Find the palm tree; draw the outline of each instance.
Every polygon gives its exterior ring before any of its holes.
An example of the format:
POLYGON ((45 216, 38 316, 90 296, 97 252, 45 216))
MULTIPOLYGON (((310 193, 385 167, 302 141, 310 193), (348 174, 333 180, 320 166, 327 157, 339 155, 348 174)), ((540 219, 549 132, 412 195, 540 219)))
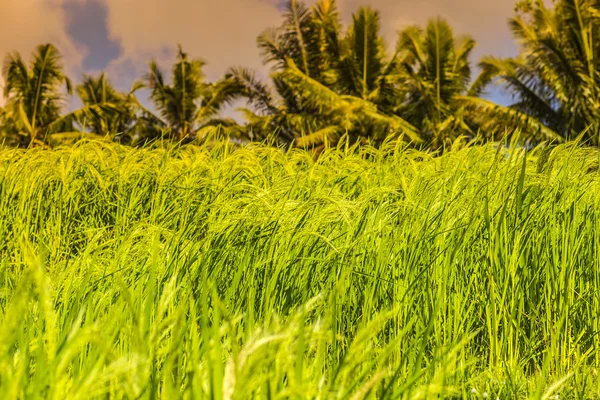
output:
POLYGON ((144 85, 136 81, 128 94, 116 90, 105 73, 101 73, 99 76, 95 77, 84 74, 82 82, 76 86, 75 90, 82 103, 82 107, 61 117, 60 121, 67 121, 72 125, 78 126, 78 132, 54 133, 51 137, 51 142, 58 142, 73 141, 86 137, 99 139, 107 137, 125 143, 131 143, 135 138, 138 124, 142 124, 144 114, 146 110, 139 102, 135 96, 135 92, 144 85))
POLYGON ((344 136, 348 138, 351 143, 360 142, 378 145, 387 139, 402 137, 413 143, 423 143, 416 128, 410 123, 396 115, 383 113, 374 102, 356 96, 339 94, 325 85, 303 74, 294 64, 290 63, 288 67, 276 75, 301 97, 304 103, 317 110, 316 117, 323 126, 297 138, 296 143, 301 146, 321 145, 328 142, 334 145, 344 136))
POLYGON ((263 139, 270 134, 276 132, 279 140, 285 143, 293 142, 300 146, 314 146, 321 148, 326 143, 334 144, 344 136, 353 142, 368 140, 376 144, 393 134, 401 134, 413 141, 420 141, 413 126, 397 116, 391 114, 390 104, 399 99, 398 92, 389 79, 397 65, 394 59, 386 60, 383 43, 379 33, 379 14, 369 8, 361 8, 354 17, 354 22, 346 36, 342 37, 336 2, 332 0, 320 0, 310 10, 296 0, 288 0, 283 23, 279 28, 267 30, 257 41, 265 62, 272 67, 271 79, 274 92, 265 84, 259 82, 251 71, 239 68, 232 68, 226 76, 237 90, 238 95, 247 99, 253 110, 245 109, 249 134, 253 138, 263 139))
MULTIPOLYGON (((434 148, 439 148, 456 137, 464 135, 471 137, 482 134, 495 137, 506 128, 496 121, 505 121, 509 118, 530 129, 533 125, 543 138, 558 138, 555 133, 516 108, 503 108, 481 98, 485 88, 498 73, 491 68, 484 68, 481 74, 471 83, 471 70, 469 59, 476 42, 469 36, 455 37, 447 22, 439 18, 429 21, 425 29, 411 26, 400 33, 395 53, 388 57, 380 33, 379 12, 363 6, 353 16, 353 21, 346 34, 342 34, 335 0, 320 0, 310 9, 296 1, 288 0, 283 23, 279 28, 269 30, 259 37, 258 43, 266 63, 272 64, 272 80, 284 108, 278 110, 294 116, 294 122, 301 116, 305 121, 322 110, 308 108, 312 102, 299 98, 300 88, 293 89, 278 75, 288 68, 288 60, 292 60, 300 72, 342 96, 352 96, 368 102, 383 116, 394 116, 404 119, 417 129, 421 138, 434 148)), ((287 137, 298 136, 297 129, 273 116, 273 107, 269 107, 269 127, 279 126, 281 131, 297 131, 285 133, 287 137)), ((302 125, 314 142, 318 142, 316 132, 324 132, 312 123, 302 125)), ((246 111, 254 126, 266 121, 246 111)), ((255 93, 248 96, 254 106, 260 97, 255 93)), ((266 111, 263 103, 259 111, 266 111)))
POLYGON ((463 99, 466 103, 489 116, 501 118, 503 123, 515 127, 520 127, 531 135, 531 140, 536 141, 551 139, 560 141, 581 135, 583 140, 594 145, 599 145, 600 123, 600 45, 600 3, 595 0, 556 0, 552 8, 546 7, 542 1, 522 1, 516 8, 517 14, 510 22, 511 29, 521 48, 519 57, 505 58, 486 57, 480 62, 483 68, 513 94, 516 103, 509 107, 502 107, 492 103, 470 98, 463 99))
POLYGON ((60 90, 62 85, 66 89, 66 93, 71 94, 72 90, 71 82, 63 71, 62 59, 56 48, 50 44, 45 44, 37 47, 32 57, 29 69, 18 52, 9 53, 5 59, 2 72, 5 81, 4 94, 7 101, 4 119, 9 121, 19 139, 18 141, 28 145, 45 143, 51 133, 72 130, 69 120, 61 118, 60 114, 65 102, 64 92, 60 90))
POLYGON ((330 74, 336 67, 340 59, 341 49, 339 40, 340 23, 336 0, 320 0, 310 9, 297 0, 289 0, 284 4, 283 21, 278 28, 269 28, 257 38, 257 43, 265 64, 270 64, 274 72, 286 68, 288 60, 292 60, 304 74, 322 83, 330 83, 336 78, 330 74))
MULTIPOLYGON (((379 12, 368 7, 361 7, 353 16, 353 22, 344 36, 342 29, 336 0, 320 0, 310 9, 295 0, 288 0, 283 17, 284 21, 279 28, 269 29, 258 38, 257 42, 265 63, 271 65, 273 73, 287 68, 288 60, 292 60, 302 73, 342 95, 352 95, 372 102, 384 108, 399 97, 392 81, 397 65, 396 57, 387 58, 383 40, 380 34, 380 17, 379 12)), ((273 82, 281 87, 282 82, 273 82)))
POLYGON ((330 88, 305 74, 293 61, 289 59, 287 67, 273 74, 272 78, 276 88, 275 94, 264 84, 257 79, 251 71, 239 68, 232 68, 226 76, 235 88, 231 91, 241 97, 245 97, 254 110, 242 109, 248 121, 246 129, 250 139, 264 140, 274 134, 280 143, 293 144, 302 147, 316 148, 318 152, 327 144, 334 145, 345 136, 351 143, 360 141, 378 145, 386 139, 402 136, 415 143, 422 142, 414 126, 397 116, 382 113, 374 103, 355 96, 339 94, 330 88))
POLYGON ((134 92, 142 86, 139 83, 134 85, 131 89, 129 93, 123 93, 115 89, 105 73, 101 73, 98 77, 84 75, 83 80, 80 84, 76 86, 76 92, 83 104, 82 108, 74 113, 81 126, 88 129, 95 134, 104 135, 113 135, 122 137, 129 135, 135 123, 139 104, 135 96, 134 92))
POLYGON ((441 18, 430 19, 424 30, 417 26, 411 26, 400 32, 397 44, 397 55, 400 75, 399 84, 405 94, 404 101, 393 110, 418 127, 422 137, 434 148, 440 148, 443 144, 463 135, 471 137, 476 136, 479 127, 474 116, 457 97, 467 95, 477 97, 482 94, 484 86, 489 82, 490 76, 486 73, 482 74, 471 84, 471 70, 469 58, 476 43, 472 37, 466 36, 455 38, 451 26, 441 18))
POLYGON ((158 111, 158 115, 144 109, 143 127, 147 128, 152 124, 155 131, 163 130, 169 133, 170 137, 175 140, 188 140, 194 138, 198 131, 204 127, 221 123, 222 121, 214 118, 222 106, 231 100, 226 87, 222 85, 205 83, 202 69, 205 63, 200 59, 190 60, 179 45, 177 59, 172 69, 172 84, 166 84, 163 73, 155 61, 150 62, 150 72, 144 77, 147 86, 151 89, 150 98, 158 111))
MULTIPOLYGON (((353 16, 353 22, 346 35, 342 40, 343 45, 341 60, 338 71, 338 90, 344 93, 365 99, 377 100, 376 91, 379 87, 380 82, 385 78, 385 72, 392 72, 386 65, 384 44, 379 32, 380 28, 380 17, 379 12, 368 7, 361 7, 353 16)), ((392 65, 396 64, 392 60, 392 65)))

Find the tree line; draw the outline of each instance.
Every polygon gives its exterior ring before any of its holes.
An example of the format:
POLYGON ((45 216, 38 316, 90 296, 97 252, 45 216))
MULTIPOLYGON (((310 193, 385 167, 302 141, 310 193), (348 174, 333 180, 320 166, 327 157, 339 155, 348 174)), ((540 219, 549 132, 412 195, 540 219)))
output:
POLYGON ((392 51, 387 50, 380 32, 380 13, 369 6, 358 8, 348 28, 342 25, 335 0, 320 0, 310 7, 296 0, 287 0, 280 26, 267 29, 257 39, 258 50, 271 71, 268 81, 260 80, 254 71, 243 67, 232 67, 216 82, 207 82, 203 74, 204 60, 189 58, 180 46, 169 83, 155 61, 149 62, 148 71, 127 92, 117 91, 106 74, 87 76, 75 87, 65 74, 60 53, 50 44, 39 45, 28 64, 17 51, 6 55, 3 67, 5 107, 0 108, 0 139, 6 146, 46 146, 87 136, 108 136, 117 141, 135 145, 159 139, 187 142, 200 141, 215 129, 243 141, 271 140, 277 143, 320 150, 326 145, 345 140, 377 145, 388 139, 401 138, 416 146, 439 149, 460 137, 496 140, 517 131, 529 142, 580 140, 590 145, 598 145, 600 122, 600 0, 556 0, 550 8, 540 0, 519 1, 509 23, 520 53, 514 58, 483 57, 479 62, 480 72, 475 78, 469 59, 476 44, 472 36, 456 36, 448 22, 441 18, 431 19, 425 27, 411 26, 400 31, 392 51), (514 104, 503 106, 482 98, 491 84, 497 84, 513 96, 514 104), (227 105, 241 99, 245 100, 244 123, 220 116, 220 111, 227 105), (69 113, 64 112, 66 97, 74 94, 80 98, 83 107, 69 113), (149 89, 153 110, 144 107, 135 94, 142 88, 149 89))

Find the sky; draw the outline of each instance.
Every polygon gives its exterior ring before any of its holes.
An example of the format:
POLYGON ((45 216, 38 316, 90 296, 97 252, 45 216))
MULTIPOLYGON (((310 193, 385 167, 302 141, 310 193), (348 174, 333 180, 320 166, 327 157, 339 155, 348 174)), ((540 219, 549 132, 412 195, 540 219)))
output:
MULTIPOLYGON (((127 90, 135 79, 146 73, 148 61, 153 58, 167 70, 173 62, 177 43, 181 44, 186 52, 193 58, 201 58, 207 62, 204 72, 209 80, 216 80, 228 67, 236 65, 250 67, 265 75, 267 70, 262 64, 256 45, 256 37, 268 27, 280 25, 280 0, 0 0, 0 57, 11 51, 19 51, 27 61, 37 44, 50 42, 56 45, 63 55, 67 73, 77 83, 83 73, 93 74, 106 71, 115 85, 122 90, 127 90)), ((400 29, 413 24, 424 25, 430 17, 441 16, 448 20, 457 34, 470 34, 479 42, 472 56, 475 62, 483 55, 512 56, 517 52, 506 21, 513 15, 515 0, 338 0, 343 22, 347 25, 360 5, 369 5, 381 12, 382 33, 388 45, 392 46, 400 29)), ((504 103, 508 100, 496 90, 491 90, 490 98, 504 103)), ((312 4, 313 0, 306 0, 305 4, 312 4)), ((0 106, 4 102, 0 95, 0 106)))

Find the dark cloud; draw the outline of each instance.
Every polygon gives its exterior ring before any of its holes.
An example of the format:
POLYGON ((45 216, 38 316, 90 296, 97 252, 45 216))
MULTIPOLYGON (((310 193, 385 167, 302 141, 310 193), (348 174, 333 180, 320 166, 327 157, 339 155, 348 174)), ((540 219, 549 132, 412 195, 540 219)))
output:
POLYGON ((83 68, 87 70, 101 70, 107 67, 110 62, 120 56, 121 50, 119 42, 110 38, 107 27, 107 10, 104 1, 100 0, 88 0, 84 1, 69 1, 63 5, 67 23, 67 32, 77 44, 85 48, 86 56, 83 62, 83 68))

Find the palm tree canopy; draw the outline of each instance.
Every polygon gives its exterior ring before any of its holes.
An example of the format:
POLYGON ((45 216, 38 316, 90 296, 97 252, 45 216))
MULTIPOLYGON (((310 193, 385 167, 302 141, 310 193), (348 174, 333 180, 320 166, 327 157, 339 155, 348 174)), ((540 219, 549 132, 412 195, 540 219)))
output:
POLYGON ((288 59, 292 60, 303 73, 321 82, 331 82, 334 78, 331 73, 340 57, 339 31, 341 26, 336 0, 319 0, 311 9, 297 0, 287 0, 284 5, 283 22, 279 27, 268 29, 257 38, 257 44, 265 63, 271 65, 274 71, 286 68, 288 59))
POLYGON ((75 91, 84 104, 95 104, 97 105, 105 103, 116 103, 123 99, 123 94, 116 90, 105 73, 101 73, 99 76, 95 77, 84 74, 82 82, 78 85, 76 87, 75 91))
POLYGON ((145 77, 146 84, 151 90, 150 98, 158 111, 159 115, 155 115, 148 110, 144 110, 145 123, 151 123, 161 128, 166 128, 171 131, 173 136, 179 140, 193 136, 195 132, 207 124, 212 124, 218 121, 213 118, 223 106, 231 101, 232 95, 228 87, 219 82, 212 84, 205 83, 202 69, 206 63, 200 59, 189 59, 187 55, 179 45, 176 63, 172 66, 172 84, 167 84, 163 73, 154 60, 149 63, 150 71, 145 77))
POLYGON ((189 60, 187 54, 179 47, 177 60, 172 69, 173 82, 170 86, 165 82, 164 75, 155 61, 150 61, 150 70, 146 77, 151 93, 151 99, 156 107, 163 121, 175 130, 185 135, 192 130, 198 106, 197 102, 201 97, 206 86, 203 81, 204 76, 201 70, 206 63, 199 59, 189 60))
POLYGON ((384 60, 385 54, 383 41, 380 35, 380 19, 379 12, 374 10, 369 7, 361 7, 356 14, 353 15, 353 22, 349 29, 347 36, 344 39, 344 54, 342 62, 345 78, 345 93, 366 99, 375 88, 384 67, 384 60))
POLYGON ((63 71, 62 57, 56 48, 50 44, 45 44, 37 47, 32 57, 29 68, 26 64, 19 53, 15 52, 10 53, 6 56, 2 70, 3 77, 5 81, 4 96, 7 101, 6 107, 14 122, 15 127, 20 131, 27 134, 32 142, 39 136, 44 136, 50 133, 47 128, 52 124, 58 128, 62 127, 57 122, 60 118, 60 113, 65 103, 65 98, 60 86, 64 86, 68 94, 72 93, 72 83, 63 71))
POLYGON ((138 108, 134 93, 140 86, 134 85, 128 94, 116 90, 105 73, 102 73, 96 77, 84 75, 81 83, 76 86, 76 92, 83 104, 82 108, 73 114, 82 127, 89 127, 93 133, 107 135, 127 134, 135 122, 138 108))
POLYGON ((441 145, 443 140, 454 138, 463 134, 473 135, 468 116, 455 101, 456 96, 467 94, 470 89, 471 71, 469 58, 475 45, 474 39, 470 36, 456 37, 447 21, 441 18, 436 18, 429 21, 424 30, 417 26, 412 26, 400 31, 396 49, 401 77, 400 81, 405 90, 406 97, 395 111, 419 127, 422 135, 433 143, 434 147, 441 145))
POLYGON ((503 116, 501 125, 526 128, 529 133, 538 134, 538 140, 572 138, 583 132, 590 143, 597 144, 600 131, 600 77, 599 73, 600 56, 600 3, 596 0, 557 0, 552 7, 548 7, 541 1, 528 0, 518 3, 516 16, 510 20, 510 27, 520 47, 520 53, 517 57, 501 59, 493 57, 484 57, 480 64, 483 70, 492 76, 512 94, 516 102, 507 108, 466 99, 468 103, 491 116, 503 116))

